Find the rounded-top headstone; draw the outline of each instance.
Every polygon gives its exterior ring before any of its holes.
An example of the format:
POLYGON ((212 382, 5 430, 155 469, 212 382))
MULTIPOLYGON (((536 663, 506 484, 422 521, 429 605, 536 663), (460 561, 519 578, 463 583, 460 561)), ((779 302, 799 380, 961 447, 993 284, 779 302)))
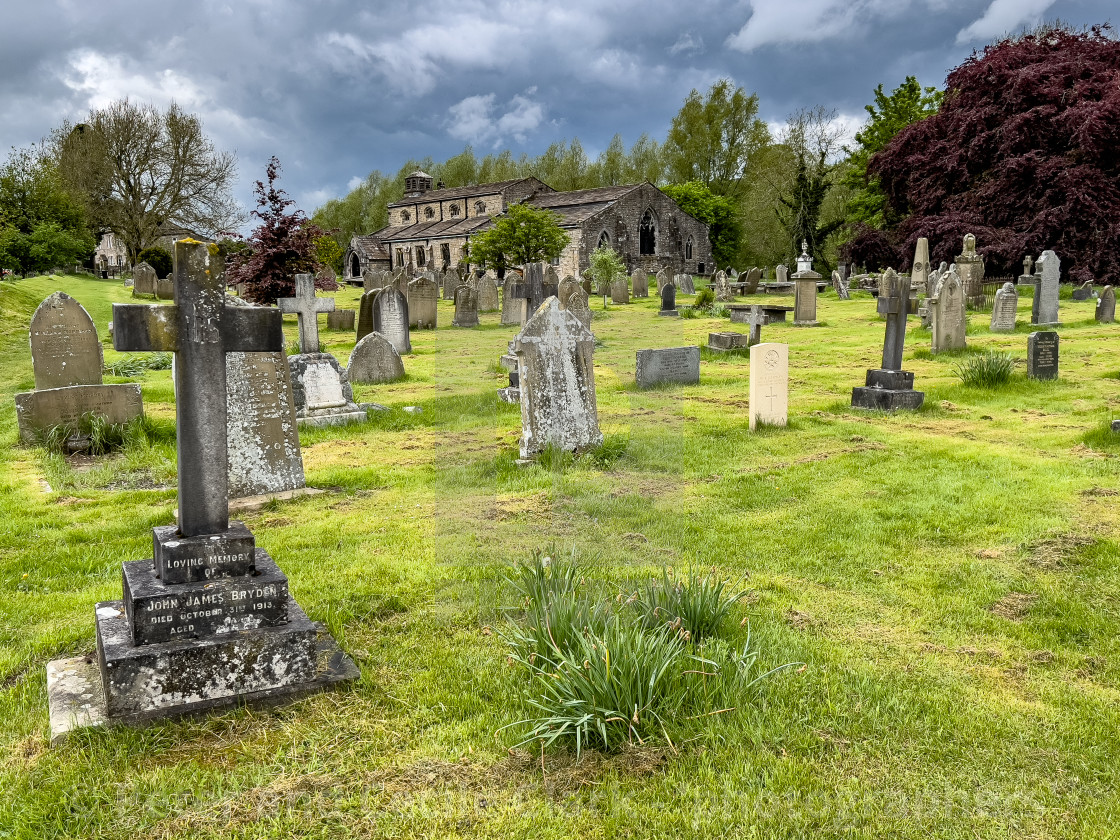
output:
POLYGON ((40 390, 78 385, 102 385, 103 352, 91 316, 77 301, 61 291, 57 291, 46 298, 36 310, 31 320, 29 335, 36 389, 40 390))
POLYGON ((390 342, 377 332, 372 332, 358 342, 351 354, 347 367, 350 382, 361 384, 377 384, 395 381, 403 377, 405 373, 403 363, 399 354, 390 342))

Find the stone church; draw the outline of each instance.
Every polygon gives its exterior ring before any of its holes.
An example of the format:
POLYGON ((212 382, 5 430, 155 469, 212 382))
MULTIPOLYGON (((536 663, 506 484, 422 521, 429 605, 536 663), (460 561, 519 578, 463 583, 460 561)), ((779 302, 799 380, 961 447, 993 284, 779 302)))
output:
POLYGON ((554 212, 571 241, 555 262, 560 275, 578 275, 589 266, 589 254, 602 243, 617 250, 631 272, 640 265, 654 271, 663 266, 671 273, 707 274, 714 271, 707 225, 684 212, 672 199, 648 183, 559 192, 533 177, 487 184, 453 188, 432 187, 432 177, 418 170, 407 177, 404 198, 388 206, 388 225, 370 235, 353 237, 344 255, 344 279, 359 280, 364 269, 431 268, 439 270, 458 264, 469 252, 470 236, 489 227, 491 218, 505 212, 511 204, 521 204, 554 212))

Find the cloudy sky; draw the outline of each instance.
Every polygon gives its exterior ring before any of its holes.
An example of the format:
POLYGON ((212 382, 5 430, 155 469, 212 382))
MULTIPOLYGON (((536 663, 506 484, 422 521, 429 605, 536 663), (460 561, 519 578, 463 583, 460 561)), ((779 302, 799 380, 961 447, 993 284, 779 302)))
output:
POLYGON ((535 155, 556 140, 579 137, 589 155, 595 156, 617 131, 628 146, 644 131, 660 140, 687 93, 726 75, 760 97, 760 116, 776 125, 801 106, 825 105, 856 127, 878 82, 890 90, 910 74, 926 85, 942 85, 946 73, 976 49, 1006 33, 1055 17, 1076 25, 1105 22, 1115 8, 1115 0, 662 0, 651 2, 567 0, 469 0, 360 3, 346 0, 251 0, 165 3, 142 0, 40 0, 5 4, 0 31, 0 143, 4 148, 32 143, 65 118, 75 119, 118 98, 179 104, 203 117, 204 128, 221 148, 237 151, 242 175, 237 197, 250 206, 252 185, 273 153, 284 165, 283 185, 307 211, 345 191, 374 168, 393 173, 411 157, 445 159, 471 143, 478 154, 505 147, 535 155))

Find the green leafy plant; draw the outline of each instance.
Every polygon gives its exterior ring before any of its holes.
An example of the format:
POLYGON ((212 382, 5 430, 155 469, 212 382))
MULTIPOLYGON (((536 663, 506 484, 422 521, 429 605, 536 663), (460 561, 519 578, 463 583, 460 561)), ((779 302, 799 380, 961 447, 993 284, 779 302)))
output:
POLYGON ((1015 363, 1014 359, 1009 353, 997 351, 987 351, 981 354, 973 354, 954 365, 953 370, 965 385, 973 387, 991 389, 1006 385, 1011 379, 1015 363))
POLYGON ((58 454, 69 454, 76 452, 97 456, 150 440, 155 434, 150 420, 142 416, 123 424, 110 423, 102 414, 86 413, 75 423, 55 425, 40 432, 37 442, 50 452, 58 454))
POLYGON ((697 292, 694 302, 694 307, 701 308, 710 307, 715 301, 715 294, 713 290, 709 288, 703 288, 697 292))
POLYGON ((692 570, 685 576, 677 576, 671 568, 665 568, 660 581, 649 581, 628 601, 640 616, 644 626, 654 627, 668 624, 678 626, 694 642, 715 635, 732 608, 747 594, 744 590, 731 595, 727 591, 727 581, 718 578, 714 570, 702 575, 692 570))

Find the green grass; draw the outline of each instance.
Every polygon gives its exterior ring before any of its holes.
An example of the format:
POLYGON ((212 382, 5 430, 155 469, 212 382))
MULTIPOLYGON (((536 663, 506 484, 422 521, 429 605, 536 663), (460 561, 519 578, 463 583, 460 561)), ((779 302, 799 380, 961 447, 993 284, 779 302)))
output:
MULTIPOLYGON (((742 358, 704 359, 700 385, 641 391, 632 388, 637 349, 702 344, 726 319, 659 319, 657 298, 594 310, 596 390, 604 445, 596 453, 518 467, 519 409, 495 399, 506 375, 493 367, 515 331, 485 314, 481 330, 452 329, 450 301, 439 303, 440 330, 413 333, 404 382, 355 388, 357 399, 390 407, 358 427, 300 432, 308 482, 331 492, 271 506, 243 518, 289 577, 292 594, 314 619, 325 622, 363 670, 355 686, 273 709, 238 709, 200 718, 79 734, 61 747, 49 748, 44 666, 51 658, 93 651, 93 603, 120 597, 120 562, 150 556, 152 526, 171 523, 175 500, 174 404, 169 370, 138 373, 152 434, 104 459, 68 459, 17 443, 12 393, 34 386, 25 333, 35 305, 59 288, 89 309, 104 341, 112 302, 130 299, 120 282, 66 277, 0 283, 0 698, 0 837, 513 837, 1105 837, 1120 821, 1120 505, 1120 443, 1107 426, 1120 412, 1114 326, 1094 323, 1090 303, 1062 302, 1060 379, 1041 383, 1018 377, 995 391, 964 386, 952 368, 970 355, 929 355, 929 332, 910 329, 904 359, 927 398, 923 411, 880 416, 850 409, 850 392, 880 360, 884 327, 869 296, 820 296, 818 329, 765 325, 761 340, 790 343, 790 427, 748 432, 749 365, 742 358), (526 745, 511 724, 535 716, 500 629, 517 594, 506 578, 512 563, 554 543, 558 557, 574 553, 604 595, 631 593, 666 567, 708 570, 749 590, 699 656, 754 676, 790 662, 805 663, 755 685, 737 711, 667 723, 669 738, 612 752, 526 745)), ((970 331, 969 348, 1026 358, 1026 328, 1011 334, 970 331)), ((355 339, 321 322, 324 347, 345 363, 355 339)), ((357 307, 357 289, 335 295, 342 307, 357 307)), ((123 359, 105 340, 107 366, 123 359)))

